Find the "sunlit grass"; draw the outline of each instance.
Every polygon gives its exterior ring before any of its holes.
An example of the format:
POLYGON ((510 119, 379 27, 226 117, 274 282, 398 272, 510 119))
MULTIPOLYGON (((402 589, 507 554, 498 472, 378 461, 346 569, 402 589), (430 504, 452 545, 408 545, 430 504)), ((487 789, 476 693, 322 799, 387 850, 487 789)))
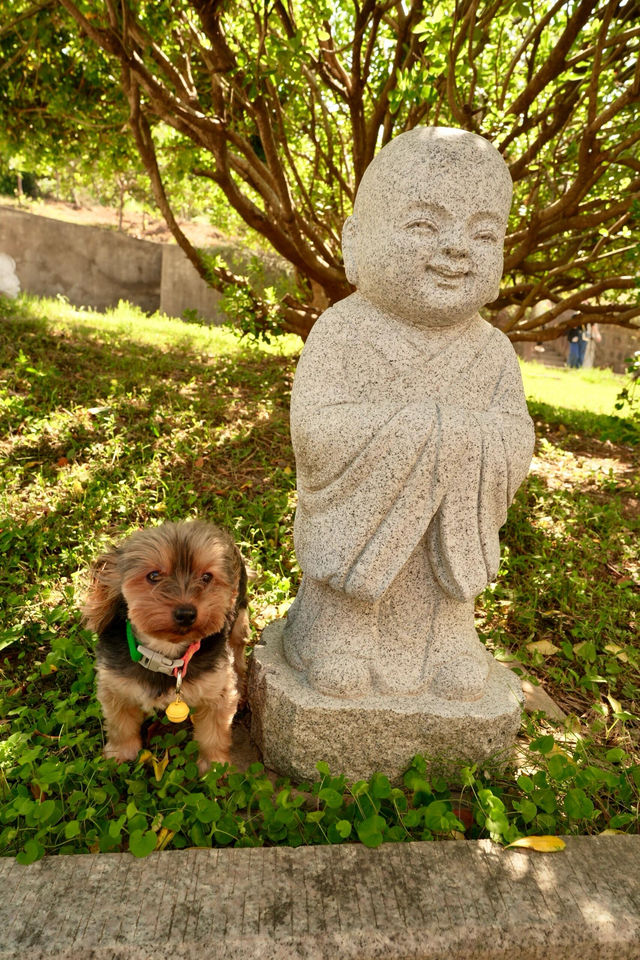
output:
POLYGON ((606 369, 593 368, 576 370, 548 367, 538 363, 520 361, 526 395, 528 399, 574 410, 583 410, 597 414, 627 416, 627 411, 615 411, 615 402, 626 381, 626 377, 606 369))

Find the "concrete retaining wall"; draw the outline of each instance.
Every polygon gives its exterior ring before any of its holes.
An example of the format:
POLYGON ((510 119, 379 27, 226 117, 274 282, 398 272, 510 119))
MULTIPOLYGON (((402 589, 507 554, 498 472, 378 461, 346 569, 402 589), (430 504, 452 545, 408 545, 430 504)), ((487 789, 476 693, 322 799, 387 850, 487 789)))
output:
POLYGON ((640 350, 640 330, 634 331, 618 327, 601 325, 599 328, 602 336, 602 342, 596 345, 595 352, 594 365, 598 367, 609 367, 618 373, 626 373, 626 367, 625 360, 635 352, 640 350))
POLYGON ((8 253, 14 258, 22 291, 42 296, 64 295, 74 306, 87 306, 102 310, 125 300, 150 313, 160 310, 169 316, 182 317, 185 310, 196 310, 199 315, 210 322, 221 323, 225 318, 217 305, 221 296, 205 283, 178 246, 135 239, 124 234, 99 227, 80 225, 0 206, 0 252, 8 253))
POLYGON ((106 229, 74 224, 35 215, 0 206, 0 250, 14 257, 22 291, 43 296, 65 295, 74 306, 89 306, 100 310, 117 305, 119 300, 127 300, 150 313, 160 309, 160 291, 162 264, 162 245, 135 239, 106 229))
POLYGON ((162 266, 160 292, 160 308, 167 316, 182 317, 186 310, 195 310, 199 316, 212 323, 220 323, 226 318, 218 306, 222 295, 205 283, 191 262, 177 245, 162 244, 162 266))

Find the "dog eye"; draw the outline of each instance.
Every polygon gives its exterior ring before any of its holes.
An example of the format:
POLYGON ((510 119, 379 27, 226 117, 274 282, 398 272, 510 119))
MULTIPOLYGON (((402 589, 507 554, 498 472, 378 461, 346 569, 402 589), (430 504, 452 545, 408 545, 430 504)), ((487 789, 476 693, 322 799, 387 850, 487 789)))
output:
POLYGON ((213 575, 208 572, 204 572, 201 577, 201 581, 206 584, 210 583, 213 579, 213 575))
POLYGON ((156 570, 148 573, 146 578, 149 582, 154 583, 158 582, 161 578, 161 572, 156 570))

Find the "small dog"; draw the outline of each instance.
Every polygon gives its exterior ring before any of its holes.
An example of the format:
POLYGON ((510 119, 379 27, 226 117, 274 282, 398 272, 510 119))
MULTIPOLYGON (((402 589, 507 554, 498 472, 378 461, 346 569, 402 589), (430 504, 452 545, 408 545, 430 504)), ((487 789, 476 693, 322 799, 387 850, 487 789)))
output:
MULTIPOLYGON (((138 531, 97 559, 91 570, 91 584, 83 609, 84 623, 100 636, 97 648, 97 695, 105 717, 107 738, 104 754, 121 762, 135 759, 142 745, 140 731, 144 715, 183 700, 193 709, 194 734, 199 747, 198 769, 202 775, 213 762, 229 761, 231 725, 245 682, 245 647, 249 633, 246 568, 238 549, 229 534, 206 522, 192 521, 138 531)), ((180 702, 185 716, 189 710, 180 702)))

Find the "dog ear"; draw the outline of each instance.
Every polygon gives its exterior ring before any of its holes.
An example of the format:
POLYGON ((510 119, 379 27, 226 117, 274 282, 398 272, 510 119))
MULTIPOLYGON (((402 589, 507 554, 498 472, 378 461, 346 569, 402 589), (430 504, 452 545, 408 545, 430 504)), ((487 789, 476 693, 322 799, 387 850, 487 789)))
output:
POLYGON ((113 547, 94 561, 89 573, 90 583, 83 605, 81 609, 83 621, 88 628, 98 634, 102 632, 114 617, 121 600, 121 580, 119 568, 119 560, 121 551, 117 548, 113 547))

